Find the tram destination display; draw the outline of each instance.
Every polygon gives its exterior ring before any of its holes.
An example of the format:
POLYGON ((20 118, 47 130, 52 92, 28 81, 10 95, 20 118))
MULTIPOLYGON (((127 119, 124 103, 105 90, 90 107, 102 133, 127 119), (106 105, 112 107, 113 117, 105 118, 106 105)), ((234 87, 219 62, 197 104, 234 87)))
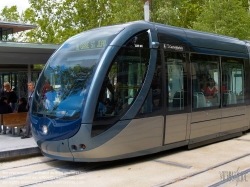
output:
POLYGON ((95 40, 80 42, 76 45, 76 50, 78 51, 82 50, 95 49, 102 48, 106 47, 106 46, 108 42, 106 38, 103 39, 95 40))

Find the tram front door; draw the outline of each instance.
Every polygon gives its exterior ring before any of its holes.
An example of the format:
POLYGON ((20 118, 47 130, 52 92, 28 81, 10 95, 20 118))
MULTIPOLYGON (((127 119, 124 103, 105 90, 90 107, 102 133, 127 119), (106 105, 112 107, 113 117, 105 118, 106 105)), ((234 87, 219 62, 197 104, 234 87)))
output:
POLYGON ((168 144, 182 141, 186 140, 187 136, 187 122, 188 118, 187 97, 187 68, 186 57, 185 53, 164 51, 165 75, 166 83, 165 87, 166 91, 166 112, 165 129, 165 133, 164 144, 168 144))

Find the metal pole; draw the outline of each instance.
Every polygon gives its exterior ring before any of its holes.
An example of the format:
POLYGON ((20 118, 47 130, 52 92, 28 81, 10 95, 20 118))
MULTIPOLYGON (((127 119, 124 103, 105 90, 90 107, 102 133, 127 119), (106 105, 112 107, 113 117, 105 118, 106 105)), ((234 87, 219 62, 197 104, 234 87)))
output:
POLYGON ((150 14, 149 5, 149 1, 147 1, 146 3, 145 1, 144 8, 144 20, 146 21, 150 21, 150 14))

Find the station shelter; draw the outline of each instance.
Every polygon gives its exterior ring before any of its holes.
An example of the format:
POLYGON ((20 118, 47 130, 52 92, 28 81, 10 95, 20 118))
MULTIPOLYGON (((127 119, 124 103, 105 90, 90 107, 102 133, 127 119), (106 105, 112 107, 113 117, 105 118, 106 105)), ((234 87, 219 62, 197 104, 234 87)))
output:
POLYGON ((9 38, 14 34, 21 31, 26 31, 37 27, 34 25, 25 24, 9 22, 0 21, 0 85, 2 86, 4 82, 8 82, 11 84, 11 88, 17 93, 18 98, 23 97, 27 98, 28 94, 27 83, 31 81, 36 82, 43 67, 46 63, 49 58, 60 45, 48 44, 29 43, 15 42, 11 42, 9 38))

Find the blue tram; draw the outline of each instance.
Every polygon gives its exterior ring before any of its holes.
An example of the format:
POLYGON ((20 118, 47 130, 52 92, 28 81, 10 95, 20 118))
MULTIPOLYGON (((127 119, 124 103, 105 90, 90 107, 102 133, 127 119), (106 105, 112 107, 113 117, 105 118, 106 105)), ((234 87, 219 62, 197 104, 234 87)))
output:
POLYGON ((44 68, 37 83, 34 94, 30 113, 33 137, 45 156, 57 159, 80 162, 91 162, 106 161, 138 156, 154 153, 182 146, 192 148, 206 144, 238 136, 249 129, 249 83, 249 56, 250 44, 246 41, 241 41, 235 38, 218 35, 143 21, 138 21, 124 24, 98 28, 81 33, 67 40, 51 57, 44 68))

